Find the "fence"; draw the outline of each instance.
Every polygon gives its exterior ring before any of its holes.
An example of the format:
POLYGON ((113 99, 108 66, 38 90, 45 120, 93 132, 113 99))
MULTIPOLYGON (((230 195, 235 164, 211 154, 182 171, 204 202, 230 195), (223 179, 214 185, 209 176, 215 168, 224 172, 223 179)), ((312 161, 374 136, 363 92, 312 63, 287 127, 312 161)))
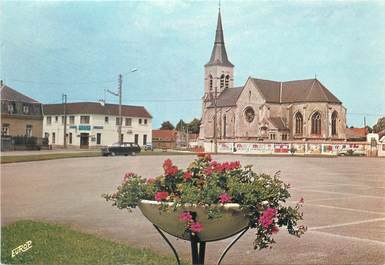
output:
MULTIPOLYGON (((302 155, 314 154, 323 155, 364 155, 377 156, 377 151, 382 148, 381 144, 374 146, 365 142, 354 142, 332 143, 314 143, 292 142, 294 143, 287 142, 277 143, 265 142, 243 143, 222 143, 217 144, 217 149, 219 153, 249 154, 261 154, 272 155, 276 154, 287 155, 293 155, 291 154, 302 155)), ((214 144, 205 142, 204 145, 205 152, 214 152, 214 144)))
POLYGON ((25 136, 1 136, 1 151, 25 150, 33 150, 48 149, 48 138, 29 137, 25 136))

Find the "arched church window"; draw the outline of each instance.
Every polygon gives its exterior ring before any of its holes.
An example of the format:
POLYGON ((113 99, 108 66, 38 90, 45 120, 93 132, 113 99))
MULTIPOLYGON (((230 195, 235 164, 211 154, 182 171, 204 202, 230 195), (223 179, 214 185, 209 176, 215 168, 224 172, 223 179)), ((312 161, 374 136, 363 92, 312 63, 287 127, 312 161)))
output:
POLYGON ((254 110, 252 109, 254 108, 248 107, 245 110, 245 115, 246 121, 250 123, 254 120, 255 114, 254 110))
POLYGON ((228 75, 226 75, 225 80, 225 88, 229 88, 229 86, 230 76, 228 75))
POLYGON ((223 73, 220 78, 220 88, 224 88, 225 82, 225 76, 223 73))
POLYGON ((213 88, 213 78, 211 74, 209 77, 209 89, 212 90, 213 88))
POLYGON ((226 132, 227 124, 226 115, 224 115, 223 118, 223 138, 226 138, 226 132))
POLYGON ((311 133, 316 135, 320 135, 321 133, 321 116, 319 112, 316 112, 312 115, 311 120, 311 133))
POLYGON ((335 110, 332 114, 331 119, 331 123, 332 129, 331 127, 332 134, 333 136, 337 135, 337 117, 338 115, 336 111, 335 110))
POLYGON ((295 134, 298 135, 302 135, 303 133, 303 117, 301 113, 299 112, 297 112, 295 116, 295 134))

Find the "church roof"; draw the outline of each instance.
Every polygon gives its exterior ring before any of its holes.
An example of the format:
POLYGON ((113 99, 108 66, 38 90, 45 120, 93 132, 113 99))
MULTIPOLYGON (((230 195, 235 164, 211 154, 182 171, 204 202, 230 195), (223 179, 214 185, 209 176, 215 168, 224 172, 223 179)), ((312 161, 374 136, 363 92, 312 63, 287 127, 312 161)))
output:
POLYGON ((19 102, 30 103, 39 103, 39 102, 9 87, 5 85, 2 85, 1 88, 1 100, 6 100, 19 102))
MULTIPOLYGON (((243 87, 235 87, 231 88, 227 88, 218 96, 217 101, 217 107, 224 107, 235 106, 239 97, 243 90, 243 87)), ((215 105, 211 104, 210 107, 212 107, 215 105)))
MULTIPOLYGON (((287 103, 310 102, 324 102, 341 104, 342 102, 327 89, 320 81, 316 79, 298 80, 282 82, 252 78, 251 77, 252 82, 256 85, 259 90, 268 103, 287 103)), ((237 101, 244 87, 225 88, 217 98, 217 107, 228 107, 237 105, 237 101)), ((209 107, 213 107, 212 103, 209 107)))
POLYGON ((204 66, 224 66, 233 67, 234 65, 228 60, 227 53, 225 47, 223 29, 222 27, 221 14, 219 10, 218 16, 216 33, 214 45, 211 56, 210 61, 204 66))
POLYGON ((275 128, 277 128, 279 131, 284 130, 289 130, 289 129, 285 124, 285 123, 281 117, 270 117, 269 120, 275 128))
POLYGON ((308 102, 323 102, 336 103, 341 104, 341 101, 335 96, 317 79, 296 80, 292 81, 281 82, 266 80, 251 78, 254 83, 259 89, 267 102, 272 103, 285 103, 308 102))

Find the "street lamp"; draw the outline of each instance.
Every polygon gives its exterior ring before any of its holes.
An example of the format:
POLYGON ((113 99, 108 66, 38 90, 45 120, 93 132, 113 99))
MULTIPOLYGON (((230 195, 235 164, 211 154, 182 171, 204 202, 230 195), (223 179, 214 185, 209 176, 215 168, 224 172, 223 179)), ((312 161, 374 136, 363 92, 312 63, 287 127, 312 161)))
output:
MULTIPOLYGON (((108 92, 113 95, 119 97, 119 113, 118 132, 118 141, 121 146, 122 142, 121 134, 122 128, 122 74, 119 74, 118 79, 119 86, 118 87, 118 92, 114 92, 107 89, 107 93, 108 92)), ((137 68, 133 68, 126 74, 131 73, 138 71, 138 69, 137 68)))

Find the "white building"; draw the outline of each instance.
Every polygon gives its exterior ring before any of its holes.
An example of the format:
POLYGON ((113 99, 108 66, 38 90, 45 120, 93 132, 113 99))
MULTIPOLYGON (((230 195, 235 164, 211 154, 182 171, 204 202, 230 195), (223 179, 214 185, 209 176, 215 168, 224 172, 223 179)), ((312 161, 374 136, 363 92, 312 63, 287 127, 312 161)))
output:
MULTIPOLYGON (((84 148, 109 145, 118 142, 119 105, 115 104, 102 104, 94 102, 79 102, 75 103, 66 103, 67 125, 67 145, 70 146, 84 148)), ((142 106, 134 106, 122 105, 122 126, 121 137, 123 142, 134 142, 142 146, 151 143, 152 135, 152 117, 148 111, 142 106)), ((62 146, 64 143, 64 104, 47 104, 43 105, 44 118, 43 123, 43 136, 48 137, 50 145, 62 146)))

